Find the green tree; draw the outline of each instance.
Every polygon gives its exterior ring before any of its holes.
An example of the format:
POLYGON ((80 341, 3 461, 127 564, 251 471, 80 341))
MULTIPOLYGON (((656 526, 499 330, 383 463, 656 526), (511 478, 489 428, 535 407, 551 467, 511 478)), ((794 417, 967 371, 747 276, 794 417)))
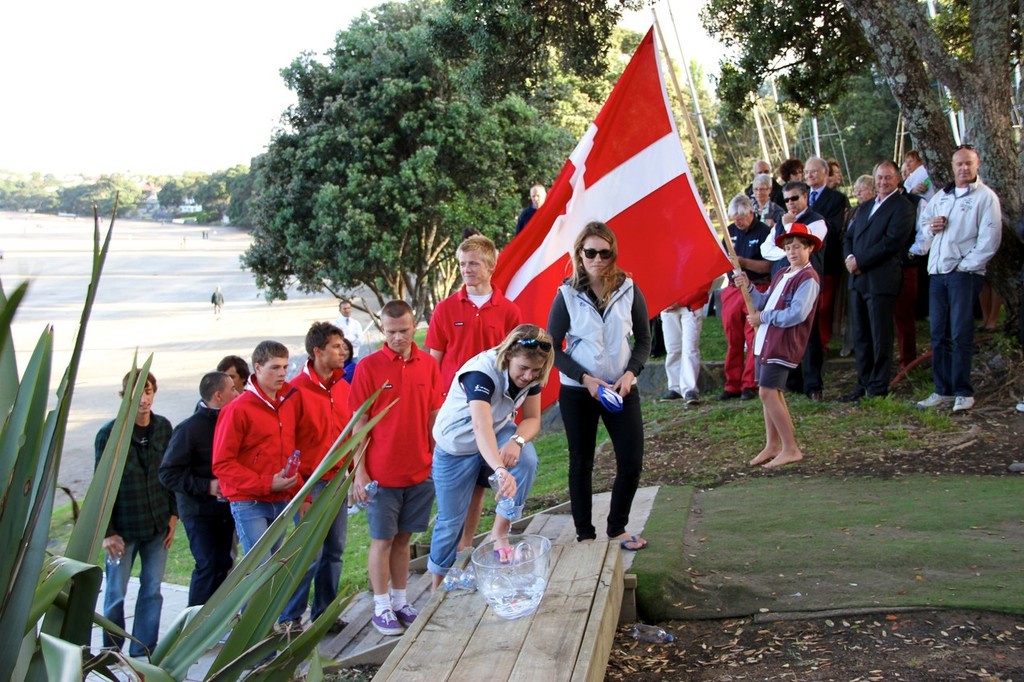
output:
POLYGON ((232 225, 243 227, 252 227, 252 221, 250 213, 250 202, 253 192, 254 175, 247 166, 236 166, 239 172, 228 179, 227 186, 229 194, 229 202, 227 210, 227 214, 232 225))
POLYGON ((165 182, 157 194, 160 205, 163 209, 173 212, 182 204, 185 198, 185 190, 181 182, 177 178, 172 178, 165 182))
POLYGON ((63 187, 58 190, 59 210, 82 215, 92 214, 93 206, 97 207, 101 215, 109 216, 114 207, 115 199, 120 196, 117 202, 117 216, 122 217, 135 211, 142 191, 136 182, 119 174, 100 175, 93 183, 63 187))
POLYGON ((616 27, 625 9, 637 9, 643 6, 643 0, 544 0, 444 0, 441 12, 430 19, 434 43, 443 49, 446 59, 460 67, 460 77, 475 85, 481 92, 497 97, 538 87, 559 74, 570 74, 587 82, 599 80, 607 74, 606 52, 615 41, 616 27))
POLYGON ((292 280, 304 291, 328 290, 337 296, 365 284, 381 303, 392 297, 407 299, 423 317, 451 290, 458 275, 451 255, 465 228, 478 229, 502 245, 507 239, 521 202, 517 195, 526 178, 553 177, 573 143, 567 132, 545 122, 538 111, 515 94, 487 100, 461 86, 434 48, 427 19, 436 14, 436 2, 415 0, 405 3, 388 3, 369 11, 338 35, 327 65, 305 54, 282 72, 298 101, 285 115, 286 126, 253 163, 253 244, 242 258, 270 299, 282 298, 292 280))

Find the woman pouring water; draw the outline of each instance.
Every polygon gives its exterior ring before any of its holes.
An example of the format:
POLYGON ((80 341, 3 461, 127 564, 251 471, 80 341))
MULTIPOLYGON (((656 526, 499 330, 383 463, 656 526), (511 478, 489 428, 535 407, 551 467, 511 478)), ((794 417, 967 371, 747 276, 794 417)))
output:
MULTIPOLYGON (((444 403, 436 419, 433 434, 435 441, 432 470, 438 512, 432 537, 428 565, 436 589, 456 560, 458 546, 473 490, 482 467, 491 467, 498 479, 498 498, 512 498, 518 514, 534 482, 537 466, 536 450, 530 441, 540 432, 541 399, 540 392, 554 363, 551 338, 543 328, 525 323, 513 329, 501 344, 470 359, 457 373, 444 403), (517 426, 514 420, 518 412, 523 417, 517 426)), ((490 535, 500 548, 506 548, 511 519, 498 514, 490 535)))

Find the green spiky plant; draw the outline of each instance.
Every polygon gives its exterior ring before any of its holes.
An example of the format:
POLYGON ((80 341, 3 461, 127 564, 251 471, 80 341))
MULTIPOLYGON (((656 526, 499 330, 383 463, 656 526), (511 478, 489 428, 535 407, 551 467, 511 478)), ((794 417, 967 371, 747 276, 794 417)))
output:
POLYGON ((148 375, 151 357, 138 370, 135 383, 125 392, 111 435, 84 500, 80 516, 63 556, 48 554, 46 545, 69 410, 89 317, 113 232, 113 219, 101 244, 98 214, 94 216, 93 267, 74 350, 56 393, 56 406, 48 411, 53 341, 53 327, 45 328, 23 373, 19 376, 11 333, 14 316, 28 289, 23 283, 7 297, 0 286, 0 415, 4 416, 0 439, 0 544, 6 551, 0 554, 0 641, 20 644, 0 648, 0 680, 79 680, 92 671, 113 680, 118 669, 152 680, 183 680, 190 667, 231 631, 205 678, 209 680, 278 680, 288 678, 302 661, 309 661, 313 672, 321 668, 316 646, 351 598, 341 594, 307 630, 297 637, 273 632, 274 621, 303 577, 346 497, 352 474, 335 476, 292 532, 289 523, 317 480, 339 462, 347 472, 359 445, 386 410, 357 432, 352 429, 376 397, 376 393, 359 409, 312 476, 248 555, 243 557, 205 606, 186 608, 147 660, 129 659, 118 652, 90 649, 93 629, 98 626, 124 638, 130 636, 95 611, 103 573, 95 563, 116 497, 136 412, 148 375), (281 547, 264 564, 258 563, 282 537, 281 547))

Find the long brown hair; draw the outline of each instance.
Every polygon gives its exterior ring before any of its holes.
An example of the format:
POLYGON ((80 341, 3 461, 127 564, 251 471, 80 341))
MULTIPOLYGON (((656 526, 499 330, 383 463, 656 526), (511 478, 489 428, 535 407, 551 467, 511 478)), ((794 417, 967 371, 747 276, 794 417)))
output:
POLYGON ((588 237, 595 236, 608 242, 612 255, 610 266, 605 268, 601 277, 604 290, 601 299, 601 307, 606 306, 615 290, 620 286, 628 275, 617 265, 618 250, 617 237, 604 222, 594 221, 587 224, 577 237, 574 243, 572 260, 573 272, 570 282, 575 289, 583 289, 590 286, 589 277, 584 266, 582 258, 583 244, 588 237))

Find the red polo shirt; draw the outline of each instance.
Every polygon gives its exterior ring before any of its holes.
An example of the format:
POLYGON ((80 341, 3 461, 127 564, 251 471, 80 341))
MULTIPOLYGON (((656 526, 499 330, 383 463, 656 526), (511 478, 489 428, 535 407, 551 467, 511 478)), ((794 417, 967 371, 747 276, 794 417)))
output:
POLYGON ((446 395, 457 372, 467 361, 479 353, 499 345, 511 330, 521 323, 521 312, 516 304, 505 297, 499 289, 493 289, 491 299, 479 309, 469 298, 464 285, 460 290, 439 303, 433 313, 424 344, 427 348, 445 353, 440 364, 440 379, 443 393, 446 395))
POLYGON ((419 484, 429 477, 432 461, 431 415, 439 409, 443 401, 440 388, 438 364, 426 353, 413 344, 409 360, 405 360, 386 345, 357 363, 350 394, 350 405, 354 413, 381 385, 385 387, 366 414, 371 419, 398 398, 398 401, 369 434, 370 441, 365 457, 367 474, 383 487, 401 488, 419 484))

